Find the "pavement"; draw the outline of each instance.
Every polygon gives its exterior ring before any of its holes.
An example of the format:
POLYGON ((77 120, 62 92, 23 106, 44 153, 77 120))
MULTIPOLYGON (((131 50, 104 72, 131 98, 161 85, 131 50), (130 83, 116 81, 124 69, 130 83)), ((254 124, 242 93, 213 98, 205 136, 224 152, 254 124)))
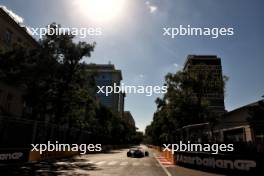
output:
POLYGON ((199 175, 208 176, 218 176, 218 175, 194 170, 180 167, 173 165, 167 161, 158 153, 151 149, 147 149, 150 153, 149 157, 139 158, 130 158, 126 156, 127 149, 122 149, 118 150, 113 150, 107 153, 91 154, 75 156, 74 157, 40 162, 23 164, 24 165, 12 165, 3 167, 0 167, 0 175, 7 176, 17 175, 22 176, 36 176, 80 176, 201 176, 199 175))

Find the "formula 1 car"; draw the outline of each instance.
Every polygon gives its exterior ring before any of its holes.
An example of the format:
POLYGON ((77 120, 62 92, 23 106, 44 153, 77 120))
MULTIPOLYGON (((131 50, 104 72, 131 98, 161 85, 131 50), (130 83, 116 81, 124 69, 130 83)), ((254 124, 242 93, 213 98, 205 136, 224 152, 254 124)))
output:
POLYGON ((149 152, 147 151, 145 151, 141 148, 131 148, 127 153, 127 157, 131 157, 136 158, 146 157, 149 156, 149 152))

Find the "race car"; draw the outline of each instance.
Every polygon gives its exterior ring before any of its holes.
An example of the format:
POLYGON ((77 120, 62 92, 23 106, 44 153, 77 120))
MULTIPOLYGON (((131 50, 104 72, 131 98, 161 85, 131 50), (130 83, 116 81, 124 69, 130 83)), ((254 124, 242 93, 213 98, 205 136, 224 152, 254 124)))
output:
POLYGON ((141 148, 131 148, 127 153, 127 157, 131 157, 136 158, 146 157, 150 155, 149 154, 148 151, 145 151, 141 148))

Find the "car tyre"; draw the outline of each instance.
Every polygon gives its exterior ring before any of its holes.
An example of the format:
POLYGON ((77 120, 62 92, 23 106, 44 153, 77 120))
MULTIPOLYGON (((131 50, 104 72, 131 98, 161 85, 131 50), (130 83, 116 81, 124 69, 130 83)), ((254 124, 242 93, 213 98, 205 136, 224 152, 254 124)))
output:
POLYGON ((145 151, 145 156, 148 157, 149 156, 149 152, 147 151, 145 151))

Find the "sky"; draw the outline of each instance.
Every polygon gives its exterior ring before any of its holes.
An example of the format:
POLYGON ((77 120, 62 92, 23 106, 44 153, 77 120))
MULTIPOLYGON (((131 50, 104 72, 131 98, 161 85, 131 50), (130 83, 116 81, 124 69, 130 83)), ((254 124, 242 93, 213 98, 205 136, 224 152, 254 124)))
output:
MULTIPOLYGON (((264 13, 262 8, 264 7, 264 1, 260 0, 220 0, 126 0, 111 0, 115 5, 101 5, 95 8, 89 6, 81 0, 0 0, 0 5, 5 6, 17 14, 20 21, 27 26, 36 28, 40 27, 44 27, 53 22, 60 24, 64 27, 100 27, 102 30, 102 35, 98 36, 90 36, 84 39, 76 39, 92 43, 94 40, 97 44, 95 50, 90 58, 84 59, 88 63, 106 64, 110 61, 118 69, 122 69, 123 80, 122 82, 127 85, 158 85, 162 86, 164 83, 164 77, 168 72, 175 73, 182 68, 188 54, 216 55, 222 59, 223 74, 229 77, 226 88, 225 105, 228 111, 250 103, 259 100, 264 93, 264 47, 263 43, 264 13), (180 25, 190 25, 193 27, 206 27, 210 28, 221 27, 234 28, 234 35, 230 36, 224 36, 214 39, 207 36, 178 36, 173 39, 163 35, 163 28, 177 27, 180 25), (93 10, 97 10, 105 15, 103 20, 98 18, 98 14, 93 10)), ((125 109, 131 111, 137 126, 142 132, 152 120, 153 114, 156 110, 155 100, 159 95, 148 97, 144 95, 136 94, 128 94, 125 101, 125 109)))

